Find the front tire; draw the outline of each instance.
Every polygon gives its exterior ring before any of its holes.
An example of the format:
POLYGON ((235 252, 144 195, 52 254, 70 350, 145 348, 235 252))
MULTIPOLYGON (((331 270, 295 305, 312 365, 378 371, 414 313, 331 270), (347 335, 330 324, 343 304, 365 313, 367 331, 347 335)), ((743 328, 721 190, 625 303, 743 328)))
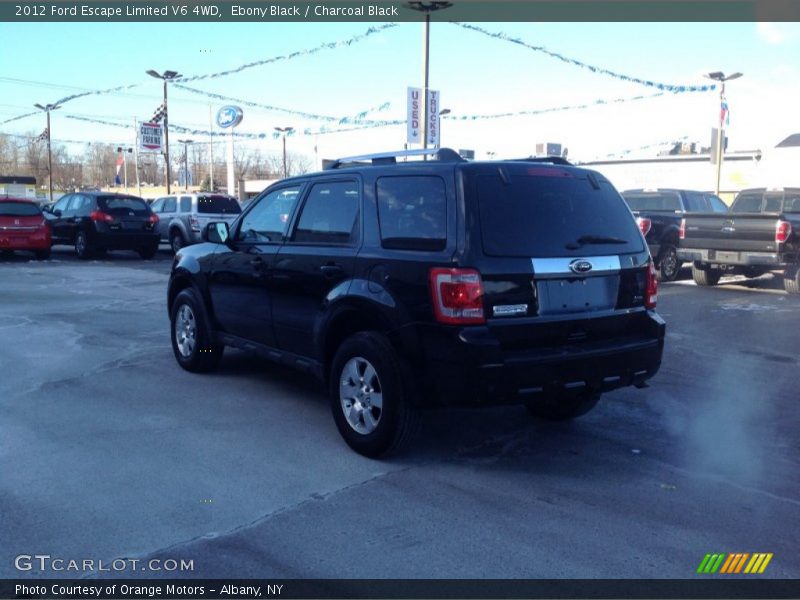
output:
POLYGON ((358 453, 368 457, 375 458, 398 450, 408 442, 418 421, 418 411, 411 403, 412 380, 405 365, 385 336, 375 332, 359 332, 348 338, 341 344, 333 360, 330 374, 329 393, 334 420, 341 435, 349 446, 358 453))
POLYGON ((526 404, 528 411, 533 415, 544 420, 555 421, 564 421, 579 417, 587 413, 595 407, 601 397, 601 393, 591 392, 574 395, 556 395, 535 401, 531 401, 526 404))
POLYGON ((699 286, 713 286, 717 284, 721 277, 721 271, 718 269, 712 269, 709 267, 703 268, 699 268, 693 264, 692 269, 692 274, 694 282, 699 286))
POLYGON ((79 231, 76 236, 74 245, 77 257, 82 260, 89 259, 92 255, 92 250, 90 246, 85 232, 79 231))
POLYGON ((678 259, 676 246, 669 244, 663 247, 659 255, 657 274, 659 281, 671 282, 676 280, 680 272, 682 262, 678 259))
POLYGON ((139 249, 138 253, 142 259, 148 260, 153 258, 156 254, 158 250, 158 245, 157 244, 139 249))
POLYGON ((188 371, 200 373, 211 371, 217 367, 224 353, 224 345, 213 343, 209 336, 210 329, 206 323, 203 305, 198 293, 191 287, 180 292, 175 299, 170 312, 171 320, 171 340, 174 355, 181 367, 188 371))

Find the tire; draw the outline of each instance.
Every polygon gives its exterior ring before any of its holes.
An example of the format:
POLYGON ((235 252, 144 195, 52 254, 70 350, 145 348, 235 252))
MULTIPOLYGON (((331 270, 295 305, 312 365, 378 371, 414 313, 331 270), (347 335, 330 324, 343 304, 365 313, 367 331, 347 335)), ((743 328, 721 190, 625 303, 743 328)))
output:
POLYGON ((202 301, 195 289, 189 288, 180 292, 175 299, 170 310, 171 331, 170 335, 174 355, 181 367, 190 372, 201 373, 212 371, 217 367, 224 353, 224 345, 213 343, 209 336, 210 329, 206 320, 202 301))
POLYGON ((564 421, 580 417, 593 409, 602 395, 596 392, 586 392, 578 395, 559 395, 551 396, 541 400, 528 402, 526 406, 530 414, 541 419, 552 421, 564 421))
POLYGON ((693 265, 692 268, 692 274, 694 282, 699 286, 711 286, 715 285, 719 282, 721 275, 721 271, 717 269, 705 268, 704 270, 693 265))
POLYGON ((4 258, 9 258, 14 256, 14 251, 12 250, 5 249, 0 251, 0 255, 4 258))
POLYGON ((671 282, 677 279, 681 269, 682 264, 677 255, 677 250, 675 246, 671 244, 666 244, 662 248, 658 258, 657 271, 657 276, 659 281, 671 282))
POLYGON ((137 250, 140 257, 147 260, 152 259, 156 254, 158 250, 158 245, 156 244, 151 246, 141 248, 137 250))
POLYGON ((85 232, 79 231, 76 236, 74 245, 77 257, 83 260, 89 259, 92 255, 92 250, 90 246, 85 232))
POLYGON ((333 359, 330 373, 329 392, 333 417, 341 436, 354 451, 365 456, 374 458, 398 451, 410 440, 419 420, 419 412, 410 401, 414 389, 412 376, 385 336, 375 332, 359 332, 346 339, 338 349, 333 359))
POLYGON ((784 287, 787 292, 791 294, 800 294, 800 265, 791 265, 784 271, 784 287))
POLYGON ((41 261, 42 260, 46 260, 50 258, 51 254, 51 250, 52 249, 48 248, 47 249, 39 250, 35 252, 36 259, 41 261))
POLYGON ((169 238, 169 242, 172 249, 173 253, 177 253, 181 248, 185 246, 185 241, 182 234, 179 230, 175 229, 170 233, 169 238))

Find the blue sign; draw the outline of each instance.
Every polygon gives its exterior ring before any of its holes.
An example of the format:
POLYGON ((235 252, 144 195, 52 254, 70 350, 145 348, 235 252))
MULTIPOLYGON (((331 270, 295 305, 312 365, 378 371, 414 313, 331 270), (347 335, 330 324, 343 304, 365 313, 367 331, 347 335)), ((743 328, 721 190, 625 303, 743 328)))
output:
POLYGON ((243 111, 239 106, 227 105, 219 109, 216 116, 216 121, 219 127, 224 128, 233 128, 240 124, 243 118, 243 111))

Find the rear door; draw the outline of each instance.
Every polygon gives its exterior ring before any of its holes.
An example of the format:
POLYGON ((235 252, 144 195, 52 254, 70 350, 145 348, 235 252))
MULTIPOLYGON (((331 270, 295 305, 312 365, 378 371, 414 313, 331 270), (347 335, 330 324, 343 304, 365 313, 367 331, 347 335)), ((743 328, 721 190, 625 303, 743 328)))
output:
POLYGON ((282 349, 305 357, 315 357, 313 331, 327 305, 337 296, 345 293, 353 276, 357 251, 360 240, 361 186, 360 179, 354 176, 315 179, 310 184, 290 237, 278 252, 273 273, 273 320, 277 344, 282 349))

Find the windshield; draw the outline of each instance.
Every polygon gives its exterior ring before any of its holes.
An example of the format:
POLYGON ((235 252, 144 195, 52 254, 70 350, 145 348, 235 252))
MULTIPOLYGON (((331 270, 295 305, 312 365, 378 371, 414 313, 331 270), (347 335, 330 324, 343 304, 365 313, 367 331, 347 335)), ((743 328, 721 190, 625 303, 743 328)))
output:
POLYGON ((639 252, 644 249, 641 235, 629 210, 616 190, 601 177, 592 175, 592 181, 583 173, 557 169, 549 170, 560 175, 542 176, 548 169, 514 165, 482 170, 476 178, 483 248, 486 255, 532 257, 587 256, 639 252))
POLYGON ((221 195, 207 195, 198 197, 198 212, 209 214, 237 214, 241 213, 241 208, 239 204, 234 198, 221 195))
POLYGON ((41 214, 40 209, 34 204, 27 202, 22 202, 6 201, 4 202, 0 202, 0 216, 36 216, 41 214))
POLYGON ((680 199, 677 193, 661 192, 626 192, 622 194, 630 209, 634 211, 668 211, 672 212, 682 210, 680 199))

